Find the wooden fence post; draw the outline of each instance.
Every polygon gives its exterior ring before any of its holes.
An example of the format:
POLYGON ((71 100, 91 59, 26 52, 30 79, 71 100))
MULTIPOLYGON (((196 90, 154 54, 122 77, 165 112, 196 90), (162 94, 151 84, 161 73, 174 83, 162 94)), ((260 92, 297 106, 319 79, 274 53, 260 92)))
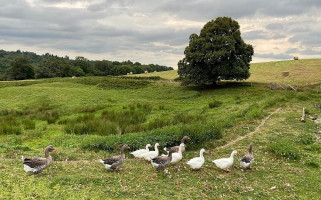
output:
POLYGON ((301 122, 305 122, 305 108, 303 108, 301 120, 301 122))

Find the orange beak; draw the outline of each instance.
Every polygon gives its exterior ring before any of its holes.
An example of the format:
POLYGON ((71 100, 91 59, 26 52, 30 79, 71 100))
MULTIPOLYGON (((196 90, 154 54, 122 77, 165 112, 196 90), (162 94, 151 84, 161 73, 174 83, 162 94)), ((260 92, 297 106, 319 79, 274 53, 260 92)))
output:
POLYGON ((53 151, 56 151, 56 149, 57 148, 53 147, 53 151))

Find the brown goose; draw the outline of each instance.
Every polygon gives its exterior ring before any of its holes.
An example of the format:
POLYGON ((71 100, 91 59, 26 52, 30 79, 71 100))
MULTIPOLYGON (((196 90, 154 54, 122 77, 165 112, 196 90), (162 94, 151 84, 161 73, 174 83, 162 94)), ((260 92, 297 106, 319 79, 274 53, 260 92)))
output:
POLYGON ((240 165, 242 168, 247 170, 250 169, 252 164, 254 160, 253 151, 252 153, 253 145, 254 144, 250 143, 249 152, 248 154, 243 156, 243 157, 240 161, 240 165))
POLYGON ((117 169, 120 170, 122 170, 122 168, 118 168, 119 166, 123 164, 125 160, 125 156, 124 151, 131 148, 127 145, 123 145, 121 149, 121 155, 114 156, 103 160, 101 158, 100 161, 106 168, 106 169, 114 171, 117 169))
MULTIPOLYGON (((164 151, 168 151, 167 152, 172 148, 178 149, 176 150, 178 151, 179 150, 179 146, 175 146, 170 148, 169 147, 165 147, 164 150, 164 151)), ((190 140, 191 139, 187 136, 184 136, 181 140, 181 144, 185 144, 184 143, 186 139, 190 140)), ((185 150, 185 146, 184 146, 181 151, 184 152, 185 150)))
POLYGON ((24 171, 26 171, 28 173, 37 174, 44 170, 47 167, 52 164, 53 161, 51 155, 50 157, 50 152, 56 150, 52 144, 45 149, 45 158, 38 157, 30 158, 24 158, 24 156, 20 157, 23 161, 24 167, 24 171))
POLYGON ((158 169, 162 169, 160 168, 164 169, 170 162, 171 164, 172 157, 172 153, 177 152, 177 149, 175 148, 171 148, 169 152, 168 156, 159 156, 155 158, 153 158, 151 159, 151 163, 155 170, 158 169))

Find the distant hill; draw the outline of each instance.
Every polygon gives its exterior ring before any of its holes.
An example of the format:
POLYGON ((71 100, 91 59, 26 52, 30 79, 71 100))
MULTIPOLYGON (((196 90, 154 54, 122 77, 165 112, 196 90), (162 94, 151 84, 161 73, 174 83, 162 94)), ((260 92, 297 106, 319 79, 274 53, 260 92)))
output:
POLYGON ((166 71, 173 70, 173 68, 156 64, 151 64, 145 65, 138 62, 133 62, 129 60, 120 62, 119 61, 99 60, 89 60, 86 58, 78 56, 75 60, 71 59, 67 56, 63 57, 47 53, 42 55, 38 55, 32 52, 24 52, 19 50, 15 51, 10 51, 0 50, 0 80, 14 79, 14 78, 6 76, 6 72, 7 72, 10 66, 13 61, 20 57, 25 57, 33 67, 35 72, 35 78, 48 78, 57 77, 80 76, 109 76, 126 75, 127 73, 138 74, 147 72, 162 71, 166 71))
POLYGON ((291 60, 272 62, 261 63, 257 63, 251 64, 250 69, 251 76, 248 81, 264 83, 271 83, 271 82, 275 83, 288 84, 309 85, 319 83, 321 82, 321 59, 305 59, 301 60, 291 60), (289 72, 289 76, 283 76, 282 73, 285 72, 289 72))
MULTIPOLYGON (((321 82, 321 59, 304 59, 302 60, 291 60, 271 62, 261 63, 254 63, 250 65, 250 69, 251 77, 245 81, 265 83, 269 83, 294 84, 304 85, 305 84, 315 84, 321 82), (282 72, 289 72, 289 76, 282 76, 282 72)), ((178 77, 177 70, 172 71, 151 73, 147 74, 137 74, 132 76, 159 76, 164 79, 173 80, 178 77)))

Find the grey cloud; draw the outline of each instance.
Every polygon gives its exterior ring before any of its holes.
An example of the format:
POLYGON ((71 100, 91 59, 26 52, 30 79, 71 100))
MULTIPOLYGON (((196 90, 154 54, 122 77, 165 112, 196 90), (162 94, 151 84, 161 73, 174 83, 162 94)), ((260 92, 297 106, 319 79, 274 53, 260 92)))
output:
MULTIPOLYGON (((154 53, 163 52, 175 55, 183 55, 184 49, 188 42, 190 34, 195 33, 199 34, 201 27, 195 27, 176 29, 176 27, 162 26, 164 19, 171 19, 198 22, 206 22, 219 16, 229 16, 237 20, 241 18, 250 19, 258 15, 262 17, 273 16, 280 17, 294 15, 302 13, 306 15, 313 14, 311 10, 316 9, 317 14, 321 6, 321 1, 312 0, 308 1, 290 0, 283 1, 273 0, 268 1, 250 0, 239 1, 235 0, 230 1, 222 0, 215 1, 209 0, 194 1, 190 0, 181 1, 175 0, 154 1, 146 0, 99 0, 87 1, 88 7, 81 9, 62 8, 52 7, 53 4, 66 2, 76 3, 81 0, 36 0, 33 6, 22 0, 2 0, 0 10, 0 36, 4 43, 18 43, 22 45, 52 48, 60 50, 72 50, 77 52, 100 53, 109 53, 124 50, 150 51, 154 53), (155 45, 155 43, 162 43, 165 45, 155 45), (144 16, 135 18, 137 14, 144 16)), ((258 30, 242 33, 243 40, 264 40, 284 38, 289 35, 293 36, 289 39, 289 43, 301 42, 305 45, 320 45, 321 41, 318 36, 321 28, 311 28, 317 25, 307 19, 303 20, 298 16, 298 22, 272 23, 267 24, 263 30, 258 30)), ((286 52, 282 55, 266 54, 256 54, 256 56, 284 59, 289 57, 286 52)))
POLYGON ((261 30, 257 30, 248 32, 242 34, 242 37, 246 40, 248 40, 263 39, 267 37, 265 32, 261 30))
POLYGON ((288 54, 284 53, 280 54, 268 53, 270 54, 256 54, 253 56, 261 58, 279 59, 281 60, 285 59, 289 59, 293 57, 292 56, 288 54))
POLYGON ((282 30, 283 29, 283 25, 280 23, 270 23, 272 24, 268 24, 266 27, 267 29, 272 30, 282 30))
POLYGON ((312 47, 310 47, 304 46, 306 47, 296 48, 292 48, 288 49, 285 53, 292 54, 292 55, 300 53, 300 54, 307 55, 320 55, 321 57, 321 50, 316 50, 312 47))
POLYGON ((304 44, 304 45, 315 46, 321 46, 321 39, 320 34, 321 36, 321 31, 317 31, 313 32, 299 33, 294 33, 295 35, 288 40, 292 43, 299 42, 300 42, 304 44))

